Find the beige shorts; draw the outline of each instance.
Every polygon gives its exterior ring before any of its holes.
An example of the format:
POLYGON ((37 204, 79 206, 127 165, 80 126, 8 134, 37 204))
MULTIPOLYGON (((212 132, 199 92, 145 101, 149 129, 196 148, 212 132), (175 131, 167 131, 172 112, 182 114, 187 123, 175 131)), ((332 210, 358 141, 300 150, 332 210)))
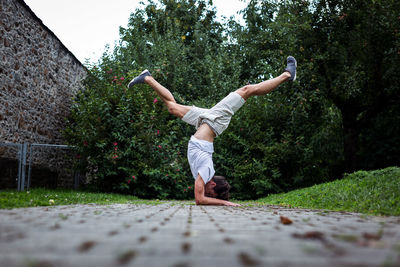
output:
POLYGON ((213 107, 210 109, 199 108, 194 106, 188 111, 182 119, 183 121, 196 127, 196 130, 203 123, 207 123, 212 129, 217 136, 221 134, 228 126, 233 115, 246 101, 236 92, 232 92, 213 107))

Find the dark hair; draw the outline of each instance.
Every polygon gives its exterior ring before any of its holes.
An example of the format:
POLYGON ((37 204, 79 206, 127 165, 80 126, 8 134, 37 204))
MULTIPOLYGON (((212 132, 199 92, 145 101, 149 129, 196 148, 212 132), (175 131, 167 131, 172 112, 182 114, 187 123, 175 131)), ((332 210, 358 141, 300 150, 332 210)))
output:
POLYGON ((228 182, 226 178, 223 176, 214 176, 212 179, 216 184, 215 188, 214 186, 214 191, 217 195, 217 197, 216 198, 224 200, 229 200, 229 191, 231 187, 228 182))

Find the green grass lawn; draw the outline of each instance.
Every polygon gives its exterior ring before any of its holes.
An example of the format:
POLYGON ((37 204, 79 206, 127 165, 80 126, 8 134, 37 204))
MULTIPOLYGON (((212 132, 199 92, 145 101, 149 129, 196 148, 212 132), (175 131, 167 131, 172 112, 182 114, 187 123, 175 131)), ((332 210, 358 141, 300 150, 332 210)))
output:
POLYGON ((157 204, 162 203, 158 200, 144 200, 133 196, 107 193, 99 193, 62 189, 51 189, 37 188, 22 192, 18 192, 15 190, 4 190, 0 191, 0 209, 9 208, 31 207, 40 206, 62 205, 81 204, 87 204, 91 203, 102 204, 128 203, 135 204, 157 204))
MULTIPOLYGON (((257 205, 268 204, 304 208, 321 209, 358 212, 367 214, 384 215, 400 215, 400 168, 396 167, 391 167, 386 169, 371 171, 359 171, 349 175, 343 179, 281 194, 276 194, 254 201, 246 201, 240 202, 244 205, 257 205)), ((20 192, 13 190, 6 190, 0 191, 0 208, 12 208, 42 206, 59 205, 82 204, 94 203, 99 204, 129 203, 134 204, 150 204, 155 205, 163 202, 158 200, 143 200, 133 196, 117 194, 100 193, 96 193, 72 190, 33 189, 28 191, 20 192)), ((194 204, 193 201, 188 202, 194 204)))
POLYGON ((285 193, 272 195, 258 200, 257 203, 273 204, 294 207, 335 210, 338 211, 348 211, 379 215, 400 215, 400 168, 396 167, 390 167, 385 169, 372 171, 358 171, 347 176, 343 179, 285 193))

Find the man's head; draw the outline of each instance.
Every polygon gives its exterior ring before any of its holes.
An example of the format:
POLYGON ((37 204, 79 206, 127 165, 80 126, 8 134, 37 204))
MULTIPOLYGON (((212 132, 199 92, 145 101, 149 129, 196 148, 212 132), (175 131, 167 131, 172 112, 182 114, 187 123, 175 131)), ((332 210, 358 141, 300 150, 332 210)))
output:
POLYGON ((214 176, 205 186, 205 196, 210 197, 212 197, 224 200, 229 200, 229 194, 230 186, 227 180, 224 176, 214 176))

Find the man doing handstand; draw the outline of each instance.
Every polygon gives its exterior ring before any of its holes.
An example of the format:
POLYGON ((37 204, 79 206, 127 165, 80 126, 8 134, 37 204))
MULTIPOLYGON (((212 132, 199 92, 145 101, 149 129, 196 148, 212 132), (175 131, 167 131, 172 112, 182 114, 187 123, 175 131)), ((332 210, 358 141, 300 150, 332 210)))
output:
POLYGON ((206 109, 193 106, 189 106, 178 104, 169 90, 160 84, 153 78, 148 70, 143 71, 140 75, 134 78, 128 85, 129 88, 136 84, 145 83, 152 87, 168 108, 169 112, 186 122, 196 127, 197 130, 188 142, 188 151, 187 155, 191 171, 195 181, 194 192, 195 190, 195 200, 197 205, 215 205, 238 206, 240 205, 228 201, 230 186, 225 177, 221 176, 215 176, 215 172, 212 159, 214 138, 221 134, 228 126, 232 116, 245 102, 250 96, 264 95, 270 92, 286 81, 294 81, 296 78, 296 71, 297 63, 294 57, 290 56, 287 59, 287 66, 284 72, 277 77, 257 84, 247 85, 231 93, 210 109, 206 109))

